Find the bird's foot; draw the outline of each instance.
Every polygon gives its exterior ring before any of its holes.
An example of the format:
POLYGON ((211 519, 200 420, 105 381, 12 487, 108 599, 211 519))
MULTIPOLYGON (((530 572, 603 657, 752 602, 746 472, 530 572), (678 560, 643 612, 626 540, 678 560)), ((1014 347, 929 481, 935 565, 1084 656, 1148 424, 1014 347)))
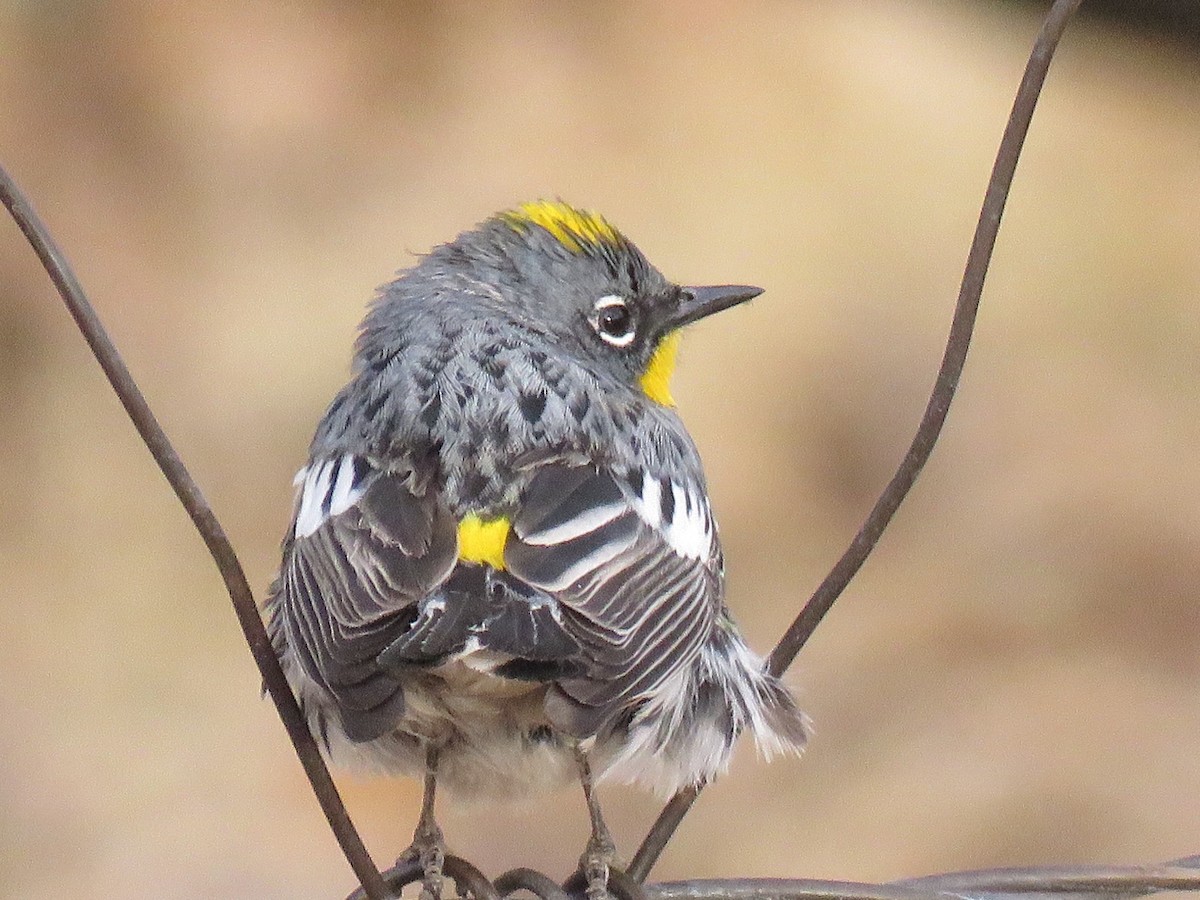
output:
POLYGON ((443 834, 439 826, 432 820, 427 821, 423 819, 418 825, 411 844, 401 855, 400 861, 414 861, 420 864, 422 872, 422 888, 419 900, 441 900, 443 884, 443 869, 445 858, 445 844, 443 834))
POLYGON ((610 869, 616 862, 616 850, 615 845, 607 829, 603 829, 593 833, 580 860, 580 869, 586 880, 586 900, 611 900, 608 885, 610 869))

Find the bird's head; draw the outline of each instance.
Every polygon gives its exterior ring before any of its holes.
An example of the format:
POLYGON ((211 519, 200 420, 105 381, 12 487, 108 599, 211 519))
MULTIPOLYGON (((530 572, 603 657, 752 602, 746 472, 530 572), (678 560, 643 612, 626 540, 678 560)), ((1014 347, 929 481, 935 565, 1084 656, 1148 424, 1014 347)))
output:
POLYGON ((499 214, 430 255, 448 266, 468 266, 477 291, 494 292, 496 302, 529 326, 554 338, 565 352, 573 353, 633 384, 658 403, 673 406, 669 383, 673 372, 680 330, 693 322, 757 296, 762 289, 743 285, 688 287, 675 284, 662 275, 633 243, 601 216, 555 201, 536 201, 499 214))

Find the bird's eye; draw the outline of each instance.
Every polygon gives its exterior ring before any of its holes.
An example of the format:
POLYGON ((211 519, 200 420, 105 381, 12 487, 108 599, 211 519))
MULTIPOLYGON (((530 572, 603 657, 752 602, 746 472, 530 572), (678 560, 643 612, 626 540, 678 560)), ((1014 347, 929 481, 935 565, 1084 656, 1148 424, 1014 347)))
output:
POLYGON ((593 328, 605 342, 617 347, 626 347, 632 343, 636 335, 636 316, 625 299, 614 295, 608 295, 597 301, 589 320, 593 328))

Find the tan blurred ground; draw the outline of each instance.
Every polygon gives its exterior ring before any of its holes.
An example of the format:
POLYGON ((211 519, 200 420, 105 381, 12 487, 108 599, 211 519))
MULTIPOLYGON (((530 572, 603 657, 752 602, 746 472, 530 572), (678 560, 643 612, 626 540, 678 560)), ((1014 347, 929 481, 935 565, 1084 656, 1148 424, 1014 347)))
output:
MULTIPOLYGON (((931 381, 987 170, 1036 22, 1002 4, 864 2, 622 5, 171 4, 127 0, 105 4, 0 2, 0 154, 51 223, 165 425, 226 523, 257 587, 269 581, 310 429, 344 376, 354 326, 373 288, 420 251, 519 199, 555 195, 605 211, 671 276, 688 281, 751 281, 769 289, 755 305, 697 329, 686 344, 676 394, 706 457, 728 553, 732 602, 754 644, 765 651, 848 540, 909 439, 931 381)), ((657 876, 777 875, 880 879, 979 865, 1163 859, 1200 850, 1200 425, 1200 68, 1173 48, 1082 27, 1071 33, 1049 82, 1011 200, 968 369, 942 445, 881 547, 798 662, 791 678, 817 726, 808 756, 763 767, 744 749, 731 776, 707 793, 655 872, 657 876)), ((0 230, 0 896, 333 898, 353 884, 270 708, 211 565, 14 228, 0 230)), ((493 874, 519 863, 565 874, 585 840, 583 805, 571 791, 510 810, 446 811, 451 846, 493 874)), ((405 845, 415 816, 415 784, 343 781, 352 812, 381 863, 405 845)), ((650 797, 611 787, 604 796, 619 843, 630 850, 658 808, 650 797)))

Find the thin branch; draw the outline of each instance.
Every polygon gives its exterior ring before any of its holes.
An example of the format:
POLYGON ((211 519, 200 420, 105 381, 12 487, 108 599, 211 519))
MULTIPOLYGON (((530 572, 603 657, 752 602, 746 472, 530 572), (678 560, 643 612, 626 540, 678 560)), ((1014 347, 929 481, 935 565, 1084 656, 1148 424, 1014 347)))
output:
POLYGON ((892 882, 896 886, 911 887, 959 896, 968 891, 972 897, 998 898, 1020 894, 1095 895, 1111 898, 1141 896, 1161 891, 1200 891, 1200 857, 1190 856, 1159 864, 1128 866, 1055 866, 1020 868, 1016 867, 945 873, 892 882))
MULTIPOLYGON (((998 151, 968 257, 942 363, 918 430, 899 468, 875 504, 854 539, 783 636, 767 660, 767 670, 778 676, 785 671, 876 545, 881 536, 929 458, 939 436, 964 367, 984 283, 1004 209, 1024 141, 1057 43, 1082 0, 1056 0, 1045 18, 1028 61, 998 151)), ((644 880, 700 792, 702 786, 681 791, 664 808, 630 864, 628 874, 637 880, 644 880)))
POLYGON ((966 360, 984 284, 1004 210, 1024 142, 1051 60, 1061 36, 1082 0, 1057 0, 1047 15, 1030 56, 1000 144, 966 265, 944 355, 925 413, 911 445, 895 475, 884 490, 849 547, 781 639, 768 660, 767 669, 778 677, 785 671, 876 544, 930 456, 946 418, 966 360))
MULTIPOLYGON (((1191 856, 1159 864, 1124 866, 1059 866, 990 869, 943 873, 880 884, 814 879, 748 878, 687 880, 640 885, 615 868, 609 888, 616 900, 836 900, 1023 900, 1033 895, 1046 900, 1129 900, 1163 891, 1200 891, 1200 856, 1191 856)), ((447 856, 447 873, 454 876, 461 896, 482 900, 499 900, 521 890, 543 900, 584 900, 586 882, 577 873, 562 887, 543 873, 527 868, 513 869, 489 883, 479 871, 461 859, 447 856)), ((422 879, 421 863, 414 859, 404 859, 383 875, 388 884, 397 890, 422 879)), ((362 900, 362 891, 357 891, 347 900, 362 900)))
POLYGON ((0 198, 38 256, 138 432, 203 539, 225 583, 246 640, 323 811, 347 859, 370 900, 387 900, 389 893, 349 817, 273 651, 241 564, 218 520, 163 431, 104 328, 60 249, 11 177, 0 166, 0 198))
POLYGON ((1113 900, 1139 897, 1163 891, 1200 891, 1200 857, 1189 857, 1157 865, 1012 868, 954 872, 880 884, 804 879, 720 879, 665 882, 645 886, 648 900, 966 900, 1015 900, 1032 895, 1077 900, 1113 900))
POLYGON ((950 900, 947 895, 941 894, 932 889, 918 890, 909 887, 814 879, 751 878, 675 881, 647 885, 646 892, 649 900, 950 900))

